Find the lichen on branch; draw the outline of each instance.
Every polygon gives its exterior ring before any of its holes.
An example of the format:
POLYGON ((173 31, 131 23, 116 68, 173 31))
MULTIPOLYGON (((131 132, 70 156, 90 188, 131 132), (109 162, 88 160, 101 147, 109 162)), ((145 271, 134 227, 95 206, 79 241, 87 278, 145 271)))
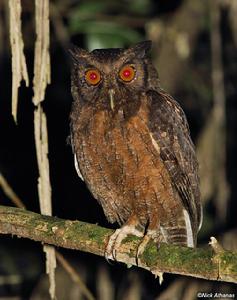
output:
MULTIPOLYGON (((45 216, 22 209, 4 206, 0 206, 0 233, 5 234, 11 234, 48 244, 91 253, 100 256, 104 256, 104 250, 107 244, 109 236, 114 232, 110 229, 103 228, 97 225, 78 221, 71 221, 49 216, 45 216)), ((146 269, 156 275, 162 272, 190 276, 200 278, 237 283, 237 253, 225 250, 217 253, 211 248, 195 248, 195 249, 173 245, 161 244, 159 248, 151 241, 147 246, 144 252, 139 258, 139 267, 146 269)), ((141 239, 133 236, 130 236, 123 241, 116 253, 116 261, 125 263, 129 266, 136 265, 136 251, 141 239)))

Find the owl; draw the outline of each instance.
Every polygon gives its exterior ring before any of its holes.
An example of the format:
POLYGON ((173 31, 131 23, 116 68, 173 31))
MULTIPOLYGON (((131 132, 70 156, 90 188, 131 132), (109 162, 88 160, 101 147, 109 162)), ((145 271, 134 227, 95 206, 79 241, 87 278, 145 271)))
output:
POLYGON ((161 88, 157 72, 149 56, 152 41, 143 41, 127 49, 121 48, 94 50, 90 52, 77 47, 71 50, 72 59, 71 92, 74 100, 70 117, 71 135, 71 142, 74 155, 75 165, 78 174, 102 207, 105 215, 110 223, 117 222, 120 227, 110 237, 104 253, 109 258, 116 258, 116 251, 124 238, 130 234, 143 237, 138 252, 143 251, 147 243, 152 239, 158 244, 162 242, 192 247, 196 246, 197 234, 202 222, 202 212, 199 187, 198 165, 185 114, 177 102, 161 88))

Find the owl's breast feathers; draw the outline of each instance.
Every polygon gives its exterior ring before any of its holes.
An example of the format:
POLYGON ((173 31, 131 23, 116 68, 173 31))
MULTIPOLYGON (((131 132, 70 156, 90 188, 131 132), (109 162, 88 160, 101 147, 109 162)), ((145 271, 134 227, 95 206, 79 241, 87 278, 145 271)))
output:
POLYGON ((71 116, 73 149, 78 163, 77 167, 95 198, 100 202, 109 221, 124 224, 132 214, 139 218, 141 225, 146 226, 148 222, 157 230, 162 231, 164 241, 178 243, 183 243, 191 246, 195 245, 198 228, 201 218, 201 211, 196 160, 185 117, 181 109, 175 101, 166 94, 151 91, 143 95, 140 108, 133 116, 127 119, 122 109, 113 118, 109 112, 104 110, 96 111, 86 106, 80 110, 73 110, 71 116))

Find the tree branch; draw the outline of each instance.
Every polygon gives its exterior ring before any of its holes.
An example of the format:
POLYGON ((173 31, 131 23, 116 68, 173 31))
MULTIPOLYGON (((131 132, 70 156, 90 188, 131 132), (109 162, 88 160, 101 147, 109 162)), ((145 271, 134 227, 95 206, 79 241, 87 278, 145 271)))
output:
MULTIPOLYGON (((100 256, 104 256, 104 251, 109 237, 113 231, 99 226, 78 221, 63 220, 55 217, 45 216, 22 209, 4 206, 0 206, 0 233, 5 234, 14 234, 19 237, 23 237, 49 244, 66 248, 78 250, 95 254, 100 256)), ((144 252, 139 258, 139 267, 146 269, 156 275, 160 272, 166 272, 175 274, 179 274, 212 280, 224 281, 237 283, 237 253, 225 250, 215 253, 213 249, 204 249, 198 248, 194 249, 172 245, 161 244, 158 250, 154 242, 150 242, 144 252)), ((129 266, 136 265, 136 251, 141 239, 133 236, 128 236, 123 242, 117 252, 116 258, 118 262, 123 262, 129 266)))

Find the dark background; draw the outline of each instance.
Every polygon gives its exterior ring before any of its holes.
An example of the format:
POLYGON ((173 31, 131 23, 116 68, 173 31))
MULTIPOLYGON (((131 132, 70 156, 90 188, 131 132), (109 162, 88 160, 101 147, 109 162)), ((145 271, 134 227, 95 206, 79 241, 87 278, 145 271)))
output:
MULTIPOLYGON (((50 176, 52 187, 53 215, 67 219, 76 219, 112 228, 106 221, 102 209, 89 193, 84 183, 78 178, 75 170, 71 148, 67 143, 69 132, 69 116, 72 99, 70 92, 70 64, 68 50, 72 43, 88 49, 114 47, 126 47, 141 40, 152 39, 153 43, 152 57, 160 75, 161 83, 180 103, 187 115, 193 140, 196 145, 200 164, 201 185, 204 209, 204 220, 203 227, 199 235, 199 246, 208 243, 210 236, 215 236, 229 249, 237 249, 236 212, 236 174, 237 91, 236 85, 237 75, 237 26, 232 16, 237 12, 232 1, 171 0, 107 1, 61 1, 51 1, 50 14, 50 22, 51 83, 48 87, 43 105, 48 120, 50 176), (212 119, 215 102, 212 81, 213 66, 212 62, 211 33, 216 29, 211 21, 211 13, 214 8, 220 12, 220 22, 217 30, 221 38, 222 56, 225 90, 222 109, 225 119, 212 119), (218 153, 222 153, 226 163, 222 164, 218 153)), ((11 115, 11 60, 8 22, 7 1, 0 3, 0 171, 29 210, 39 212, 37 189, 38 170, 35 152, 33 124, 32 84, 35 34, 33 1, 22 0, 22 27, 25 46, 24 50, 31 84, 29 89, 22 84, 19 90, 18 125, 15 124, 11 115)), ((216 283, 173 275, 164 274, 164 283, 160 286, 157 279, 146 271, 136 268, 129 269, 125 266, 117 263, 109 264, 102 258, 80 252, 59 249, 75 267, 97 299, 106 299, 106 290, 110 299, 196 299, 198 291, 234 293, 233 284, 216 283)), ((44 255, 40 244, 26 240, 0 236, 0 300, 11 296, 15 299, 48 299, 47 288, 47 280, 44 275, 44 255)), ((84 299, 77 287, 71 282, 68 276, 59 266, 57 276, 57 291, 58 299, 84 299)), ((10 201, 0 188, 0 204, 12 206, 10 201)))

